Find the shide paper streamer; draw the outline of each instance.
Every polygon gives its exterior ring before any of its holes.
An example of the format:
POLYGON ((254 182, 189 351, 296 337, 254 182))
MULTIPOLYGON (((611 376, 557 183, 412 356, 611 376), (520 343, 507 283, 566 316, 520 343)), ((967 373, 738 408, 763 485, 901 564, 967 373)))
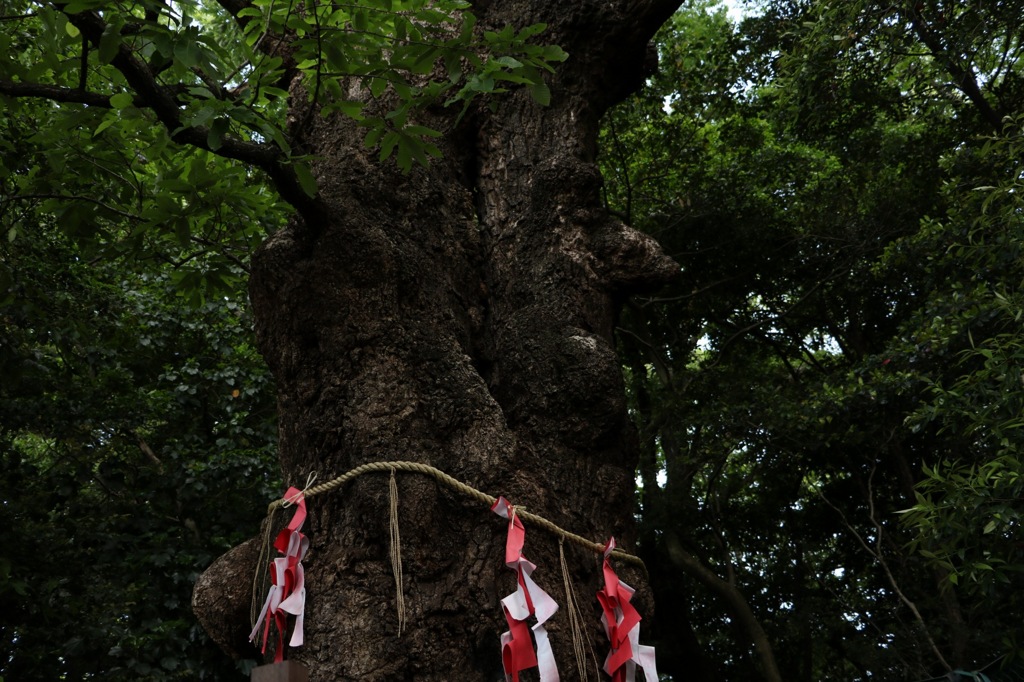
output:
POLYGON ((272 583, 260 614, 250 635, 250 641, 256 640, 263 625, 263 641, 262 650, 265 654, 272 622, 277 632, 277 644, 275 650, 275 663, 283 661, 285 635, 289 614, 296 617, 293 632, 288 646, 295 647, 303 645, 303 628, 305 597, 304 572, 301 562, 309 548, 309 539, 300 532, 307 514, 304 492, 290 486, 283 499, 296 506, 296 511, 288 526, 279 533, 273 545, 284 556, 274 559, 270 566, 270 572, 272 583))
POLYGON ((610 564, 609 557, 616 544, 612 537, 605 548, 603 566, 604 587, 596 594, 603 611, 602 620, 611 648, 604 665, 605 672, 612 677, 612 682, 635 682, 636 666, 642 668, 647 682, 657 682, 654 647, 639 645, 639 631, 640 615, 630 602, 635 590, 619 580, 610 564))
POLYGON ((541 682, 558 682, 559 677, 552 650, 544 624, 557 610, 558 606, 552 598, 534 582, 531 576, 536 567, 523 556, 522 550, 525 539, 525 528, 509 502, 503 497, 499 497, 491 508, 493 512, 509 521, 505 557, 505 564, 517 573, 517 590, 501 600, 509 630, 501 635, 502 656, 506 679, 515 682, 519 682, 519 673, 523 670, 538 666, 541 682), (525 621, 531 615, 535 616, 537 623, 530 628, 525 621), (535 652, 530 636, 531 628, 537 645, 535 652))

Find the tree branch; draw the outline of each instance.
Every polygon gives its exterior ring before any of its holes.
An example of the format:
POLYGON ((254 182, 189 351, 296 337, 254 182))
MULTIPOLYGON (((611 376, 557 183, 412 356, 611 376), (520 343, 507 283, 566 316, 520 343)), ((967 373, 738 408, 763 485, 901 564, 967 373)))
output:
POLYGON ((163 473, 164 469, 162 462, 149 445, 137 432, 129 428, 125 430, 125 434, 129 436, 135 440, 139 448, 142 452, 157 468, 160 473, 163 473))
POLYGON ((929 50, 934 58, 940 62, 952 77, 955 85, 977 108, 982 117, 994 130, 998 134, 1002 133, 1002 118, 985 97, 979 86, 973 69, 969 64, 965 67, 955 61, 947 49, 943 47, 939 37, 935 35, 923 21, 918 10, 910 9, 910 21, 915 33, 929 50))
POLYGON ((874 527, 876 535, 873 548, 868 542, 851 524, 842 510, 825 497, 820 488, 816 487, 815 491, 821 500, 838 514, 847 530, 851 533, 864 550, 876 560, 882 568, 891 586, 898 597, 909 609, 920 626, 933 653, 947 672, 953 670, 942 654, 932 636, 926 622, 916 605, 901 589, 884 556, 882 545, 884 531, 883 527, 876 517, 873 493, 872 480, 878 465, 874 465, 868 477, 867 488, 869 519, 874 527))
POLYGON ((104 202, 94 198, 80 195, 48 194, 23 194, 15 195, 11 198, 24 200, 37 199, 57 199, 69 201, 82 201, 94 204, 110 212, 130 220, 141 220, 141 217, 116 208, 104 202))
POLYGON ((98 93, 89 92, 82 89, 68 88, 59 86, 33 83, 17 83, 0 79, 0 94, 16 97, 40 98, 60 102, 78 103, 96 107, 110 108, 109 95, 98 93))
POLYGON ((673 562, 684 572, 724 599, 728 605, 732 613, 751 639, 763 668, 762 672, 767 682, 782 682, 783 679, 779 670, 767 635, 740 591, 735 586, 724 580, 684 549, 678 539, 670 533, 667 537, 669 555, 673 562))
MULTIPOLYGON (((211 148, 208 139, 209 129, 204 126, 188 127, 182 122, 180 106, 174 90, 158 83, 148 65, 138 57, 128 45, 121 42, 111 64, 120 72, 143 106, 152 110, 158 119, 167 129, 175 142, 203 149, 220 156, 252 164, 267 173, 281 197, 297 209, 308 224, 317 225, 323 223, 325 212, 322 203, 316 198, 310 198, 301 187, 296 174, 281 150, 274 145, 249 142, 226 135, 218 149, 211 148)), ((85 35, 94 45, 98 45, 107 25, 95 11, 74 14, 67 14, 69 21, 85 35)))
POLYGON ((252 6, 252 3, 247 0, 217 0, 217 4, 227 11, 243 28, 253 17, 245 17, 239 18, 238 15, 242 10, 252 6))

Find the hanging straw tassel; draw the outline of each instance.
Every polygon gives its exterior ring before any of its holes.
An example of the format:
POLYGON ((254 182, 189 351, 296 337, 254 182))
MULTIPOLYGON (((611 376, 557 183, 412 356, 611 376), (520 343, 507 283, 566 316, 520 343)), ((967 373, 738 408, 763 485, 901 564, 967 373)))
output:
POLYGON ((398 625, 398 633, 400 637, 405 626, 406 614, 404 599, 403 578, 401 555, 401 546, 398 516, 398 492, 394 468, 391 468, 389 486, 390 508, 390 549, 389 553, 396 587, 396 606, 398 625))
POLYGON ((580 680, 588 680, 586 654, 589 649, 598 678, 600 678, 600 669, 588 634, 583 625, 583 618, 573 584, 569 577, 568 567, 564 553, 564 538, 559 537, 559 557, 565 593, 567 609, 575 659, 580 676, 580 680))
POLYGON ((263 595, 267 592, 270 582, 268 572, 268 566, 271 555, 272 540, 274 533, 274 527, 275 515, 278 507, 271 507, 265 520, 260 546, 260 550, 253 579, 253 584, 250 613, 250 627, 254 627, 260 616, 263 595))

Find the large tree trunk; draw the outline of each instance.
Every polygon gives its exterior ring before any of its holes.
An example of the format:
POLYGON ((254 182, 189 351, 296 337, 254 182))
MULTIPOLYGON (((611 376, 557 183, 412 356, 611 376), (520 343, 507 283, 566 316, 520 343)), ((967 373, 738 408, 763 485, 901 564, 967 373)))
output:
MULTIPOLYGON (((476 3, 482 28, 547 22, 544 40, 561 45, 571 56, 551 80, 552 106, 540 108, 524 90, 500 96, 453 128, 454 111, 431 112, 428 124, 446 131, 443 160, 405 176, 362 148, 363 132, 342 118, 294 117, 312 123, 301 133, 318 158, 314 166, 326 207, 324 219, 299 221, 269 240, 254 259, 251 288, 259 345, 276 378, 279 394, 281 461, 285 479, 300 486, 313 471, 323 480, 363 463, 384 460, 421 460, 594 540, 632 537, 635 437, 628 419, 613 333, 618 302, 632 291, 659 286, 677 269, 650 240, 609 217, 599 201, 600 179, 594 160, 599 118, 606 109, 642 83, 650 35, 679 3, 659 0, 518 1, 476 3)), ((505 628, 498 599, 513 590, 513 573, 503 565, 504 524, 484 507, 424 478, 400 473, 398 482, 408 624, 399 637, 388 554, 387 477, 363 476, 343 489, 309 499, 306 645, 292 652, 318 680, 496 680, 502 675, 498 636, 505 628)), ((250 580, 254 568, 251 544, 222 557, 199 581, 196 608, 217 640, 239 652, 238 635, 248 629, 248 604, 238 581, 250 580)), ((525 554, 539 566, 534 578, 564 606, 548 627, 564 679, 576 679, 559 571, 557 538, 528 524, 525 554)), ((599 586, 599 555, 566 546, 571 576, 583 600, 585 618, 597 621, 589 603, 599 586)), ((646 592, 642 575, 622 564, 622 578, 646 592)), ((650 599, 641 600, 642 612, 651 615, 650 599)))

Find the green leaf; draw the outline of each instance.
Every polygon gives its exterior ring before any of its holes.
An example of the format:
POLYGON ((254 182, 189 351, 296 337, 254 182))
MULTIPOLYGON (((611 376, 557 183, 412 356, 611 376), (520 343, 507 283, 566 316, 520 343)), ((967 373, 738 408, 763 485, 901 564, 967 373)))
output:
POLYGON ((403 80, 396 80, 391 83, 393 89, 400 98, 407 101, 413 99, 416 90, 403 80))
POLYGON ((130 93, 123 92, 111 96, 110 103, 113 108, 118 110, 122 110, 132 106, 134 99, 133 95, 130 93))
POLYGON ((207 143, 212 151, 216 151, 222 146, 224 137, 228 130, 230 121, 225 117, 218 117, 212 124, 207 136, 207 143))
POLYGON ((404 132, 408 135, 420 135, 428 137, 437 138, 442 136, 442 133, 436 130, 423 126, 415 125, 405 127, 404 132))
POLYGON ((472 13, 468 11, 463 11, 463 24, 459 40, 464 43, 468 43, 471 42, 473 35, 473 30, 476 24, 477 20, 476 16, 472 13))
POLYGON ((347 56, 341 47, 340 41, 329 39, 323 43, 323 49, 328 67, 336 72, 343 73, 347 72, 349 68, 349 64, 347 56))
POLYGON ((371 129, 366 136, 363 143, 366 148, 372 148, 377 145, 385 129, 379 125, 379 119, 371 119, 378 123, 378 126, 371 129))
POLYGON ((365 105, 364 102, 353 100, 346 100, 334 103, 334 107, 339 110, 347 116, 356 120, 362 120, 362 110, 365 105))
POLYGON ((384 161, 389 158, 396 146, 401 141, 401 137, 396 131, 389 131, 384 137, 381 143, 381 148, 379 156, 379 161, 384 161))
POLYGON ((372 97, 379 98, 387 87, 388 83, 386 79, 374 77, 370 79, 369 87, 372 97))
POLYGON ((353 12, 352 19, 352 25, 357 31, 364 32, 368 30, 368 14, 366 10, 358 9, 353 12))
POLYGON ((499 64, 508 68, 514 69, 522 67, 523 63, 510 56, 503 56, 494 61, 499 64))
POLYGON ((447 75, 450 81, 454 83, 461 79, 463 71, 462 66, 462 61, 460 55, 456 52, 450 51, 445 53, 443 59, 447 75))
POLYGON ((205 125, 209 121, 216 115, 216 111, 214 107, 210 106, 207 106, 200 109, 191 119, 190 124, 193 127, 197 127, 205 125))
POLYGON ((175 42, 173 50, 175 58, 185 66, 190 68, 199 66, 201 55, 201 50, 198 43, 191 40, 184 39, 175 42))
POLYGON ((277 126, 265 121, 261 121, 258 126, 261 134, 267 138, 272 140, 280 149, 286 153, 290 153, 291 146, 283 131, 277 126))
POLYGON ((560 46, 554 45, 548 45, 544 47, 543 53, 543 57, 546 61, 553 62, 563 62, 570 56, 560 46))
POLYGON ((410 172, 412 167, 413 153, 411 142, 408 138, 402 138, 398 146, 397 159, 397 164, 404 174, 410 172))
POLYGON ((293 164, 297 179, 303 191, 311 198, 315 197, 318 192, 318 184, 308 165, 303 162, 297 162, 293 164))
POLYGON ((527 40, 545 31, 548 25, 545 23, 536 23, 521 30, 518 35, 518 38, 522 40, 527 40))
POLYGON ((286 23, 287 28, 294 30, 299 37, 314 33, 315 28, 301 16, 297 14, 290 14, 286 23))
POLYGON ((204 87, 190 87, 188 90, 189 93, 197 97, 204 99, 215 99, 215 97, 208 87, 202 86, 204 87))
POLYGON ((494 91, 495 79, 490 76, 474 76, 467 85, 469 89, 476 92, 487 93, 494 91))
POLYGON ((101 35, 97 52, 100 64, 109 64, 116 56, 121 43, 120 34, 121 25, 123 20, 119 15, 115 15, 107 24, 101 35))
POLYGON ((262 85, 259 91, 264 95, 271 96, 278 99, 285 100, 289 97, 289 93, 285 90, 277 87, 262 85))
POLYGON ((549 86, 544 81, 540 81, 530 86, 530 93, 534 100, 542 106, 550 106, 551 94, 549 86))
POLYGON ((101 134, 105 130, 115 123, 118 119, 116 115, 111 114, 105 117, 94 130, 92 136, 95 137, 101 134))

